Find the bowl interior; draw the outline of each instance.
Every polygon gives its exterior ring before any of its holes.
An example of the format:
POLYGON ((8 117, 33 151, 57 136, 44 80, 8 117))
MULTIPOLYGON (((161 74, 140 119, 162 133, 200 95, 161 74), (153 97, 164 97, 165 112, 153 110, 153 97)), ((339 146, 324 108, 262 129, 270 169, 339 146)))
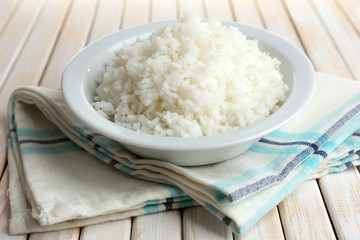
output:
MULTIPOLYGON (((100 79, 105 71, 105 66, 110 63, 112 58, 116 56, 116 52, 122 47, 124 42, 131 43, 135 41, 137 37, 121 38, 119 36, 119 41, 108 47, 97 52, 92 58, 88 60, 87 64, 87 68, 82 78, 83 84, 83 90, 87 100, 89 103, 93 103, 93 99, 97 86, 96 79, 100 79)), ((289 92, 287 97, 291 94, 295 81, 294 71, 293 67, 287 58, 277 49, 273 46, 269 46, 266 42, 259 41, 259 47, 261 51, 269 53, 270 56, 275 57, 281 61, 280 71, 284 76, 284 82, 290 87, 291 91, 289 92)), ((247 34, 245 29, 241 31, 251 39, 255 39, 257 38, 247 34)), ((151 34, 148 32, 137 36, 143 38, 144 38, 151 34)))
POLYGON ((129 43, 135 41, 136 37, 144 38, 157 28, 171 22, 161 22, 148 24, 120 31, 104 38, 90 45, 73 58, 64 71, 62 82, 62 88, 65 100, 76 116, 91 128, 114 140, 131 145, 159 149, 173 149, 180 150, 217 148, 231 144, 245 142, 259 138, 275 130, 289 121, 303 109, 309 101, 313 93, 315 85, 313 68, 311 63, 302 51, 286 40, 268 31, 249 26, 236 23, 225 22, 224 24, 234 26, 251 39, 257 39, 261 50, 281 60, 281 71, 284 76, 284 80, 291 89, 284 104, 274 113, 262 121, 241 130, 215 136, 185 139, 155 136, 123 128, 99 115, 91 105, 97 87, 96 79, 100 78, 105 71, 105 67, 111 60, 122 46, 124 41, 129 43))

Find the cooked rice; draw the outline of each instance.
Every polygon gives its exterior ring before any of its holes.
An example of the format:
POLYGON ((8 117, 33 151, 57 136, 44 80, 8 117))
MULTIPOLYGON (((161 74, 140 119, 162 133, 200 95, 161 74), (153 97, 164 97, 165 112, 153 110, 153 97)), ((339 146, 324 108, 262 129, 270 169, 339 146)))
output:
POLYGON ((105 117, 124 127, 138 131, 156 135, 176 137, 194 137, 215 135, 244 128, 265 118, 278 109, 285 99, 289 88, 284 82, 280 69, 280 61, 260 51, 256 40, 250 40, 235 27, 224 26, 218 21, 202 22, 198 16, 186 15, 174 23, 165 26, 158 29, 145 39, 137 39, 133 44, 125 44, 118 52, 117 56, 113 58, 99 82, 93 105, 96 110, 105 117))

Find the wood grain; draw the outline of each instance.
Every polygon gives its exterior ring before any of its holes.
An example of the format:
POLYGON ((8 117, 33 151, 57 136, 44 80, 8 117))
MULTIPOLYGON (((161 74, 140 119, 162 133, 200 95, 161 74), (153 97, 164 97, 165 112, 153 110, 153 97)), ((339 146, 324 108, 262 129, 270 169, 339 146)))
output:
POLYGON ((145 215, 134 218, 133 223, 132 233, 131 240, 166 240, 170 238, 173 240, 181 240, 181 216, 180 211, 168 211, 170 212, 165 211, 160 213, 145 215))
POLYGON ((15 0, 11 1, 5 0, 1 0, 0 3, 0 8, 2 12, 0 15, 0 37, 3 30, 13 15, 17 8, 19 4, 20 0, 15 0))
POLYGON ((319 179, 319 184, 327 206, 331 218, 335 228, 336 233, 339 239, 359 239, 360 233, 360 194, 359 187, 360 178, 358 170, 355 167, 338 174, 329 174, 319 179))
POLYGON ((209 18, 214 19, 226 21, 233 21, 233 15, 230 3, 229 1, 208 0, 204 0, 206 16, 209 18))
POLYGON ((8 234, 9 227, 10 207, 9 200, 7 195, 9 180, 9 176, 7 168, 6 168, 1 178, 0 187, 0 239, 3 240, 25 240, 27 239, 27 235, 18 235, 12 236, 8 234))
MULTIPOLYGON (((0 101, 3 103, 8 103, 11 93, 17 88, 24 85, 37 85, 39 82, 52 50, 70 4, 70 0, 65 0, 63 1, 55 1, 52 3, 46 5, 33 29, 33 34, 30 35, 17 61, 9 75, 6 82, 0 92, 0 101)), ((0 171, 3 171, 6 161, 6 147, 7 139, 6 124, 7 104, 2 104, 0 107, 0 119, 1 123, 0 128, 0 171)))
POLYGON ((100 38, 119 30, 121 24, 124 1, 121 0, 117 1, 100 0, 97 7, 96 14, 92 28, 87 42, 88 44, 100 38))
POLYGON ((339 6, 345 13, 347 17, 351 22, 359 34, 360 32, 360 2, 356 0, 337 0, 337 2, 339 6))
POLYGON ((177 16, 177 2, 175 1, 161 0, 154 0, 152 1, 151 16, 151 21, 153 22, 169 20, 176 20, 177 16))
POLYGON ((323 203, 321 194, 317 185, 316 181, 306 181, 299 186, 294 192, 279 204, 279 210, 286 238, 287 239, 337 239, 334 233, 325 207, 323 203))
POLYGON ((317 0, 312 2, 323 21, 325 26, 329 33, 331 37, 335 43, 338 50, 343 57, 346 63, 349 70, 354 78, 360 80, 360 74, 359 61, 358 61, 360 54, 360 39, 358 34, 341 10, 338 7, 333 0, 317 0))
POLYGON ((288 14, 281 1, 280 1, 257 0, 260 10, 264 20, 265 27, 270 30, 275 32, 281 36, 287 39, 296 45, 300 48, 303 49, 302 43, 301 43, 296 31, 292 23, 292 21, 288 14))
POLYGON ((252 0, 232 0, 231 3, 234 14, 235 21, 245 24, 253 25, 254 26, 263 28, 263 24, 259 11, 258 12, 256 1, 252 0))
POLYGON ((118 221, 110 222, 94 225, 87 226, 82 229, 81 234, 80 240, 99 240, 97 239, 106 240, 113 240, 115 235, 117 239, 128 239, 130 240, 131 232, 131 218, 130 218, 118 221))
POLYGON ((0 89, 3 84, 8 74, 20 52, 27 38, 41 11, 45 1, 39 0, 34 0, 32 1, 22 1, 20 5, 12 18, 3 31, 0 37, 0 89))
POLYGON ((194 207, 189 209, 185 209, 183 213, 183 240, 195 240, 199 239, 216 240, 228 240, 233 239, 231 230, 227 227, 217 218, 203 207, 194 207))
POLYGON ((283 234, 281 222, 279 217, 279 213, 277 207, 275 207, 269 212, 261 219, 250 229, 243 235, 239 236, 235 236, 235 240, 251 240, 258 239, 275 240, 279 240, 284 239, 284 234, 283 234))
POLYGON ((179 0, 178 7, 178 16, 182 16, 184 12, 185 13, 193 13, 198 14, 201 18, 205 18, 205 12, 203 4, 204 3, 200 0, 195 0, 197 1, 191 0, 179 0))
POLYGON ((339 52, 338 52, 327 31, 311 5, 307 0, 303 1, 291 0, 284 0, 286 6, 300 36, 308 55, 312 61, 317 71, 318 71, 343 77, 351 78, 351 75, 344 62, 339 52))
POLYGON ((73 4, 60 36, 53 52, 41 81, 41 85, 43 86, 55 88, 60 88, 61 78, 63 72, 66 65, 72 58, 76 54, 84 47, 87 41, 92 24, 92 20, 94 16, 97 2, 96 0, 76 0, 73 4))
POLYGON ((75 229, 70 229, 58 231, 49 232, 41 233, 34 233, 29 236, 29 240, 79 240, 80 228, 73 228, 75 229))
POLYGON ((125 5, 124 18, 122 26, 122 28, 126 28, 146 23, 148 23, 150 18, 150 10, 151 12, 150 5, 150 0, 130 0, 132 1, 127 0, 125 5))

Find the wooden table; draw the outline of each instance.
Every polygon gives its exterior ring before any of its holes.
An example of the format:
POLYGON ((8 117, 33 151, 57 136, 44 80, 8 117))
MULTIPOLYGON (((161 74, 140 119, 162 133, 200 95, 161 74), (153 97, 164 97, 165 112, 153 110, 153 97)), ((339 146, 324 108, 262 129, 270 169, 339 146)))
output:
POLYGON ((132 239, 307 239, 360 239, 360 176, 357 168, 303 183, 298 189, 270 212, 242 237, 235 236, 218 220, 201 207, 196 207, 131 218, 119 221, 61 231, 15 236, 8 236, 9 203, 7 196, 8 174, 6 160, 6 107, 10 94, 15 88, 25 85, 39 85, 59 89, 61 75, 65 65, 71 57, 88 44, 102 36, 124 28, 153 21, 175 19, 181 15, 183 11, 196 11, 203 17, 239 22, 269 29, 290 40, 305 51, 312 61, 317 71, 360 80, 360 0, 354 0, 197 0, 29 0, 0 0, 0 98, 1 104, 0 157, 0 239, 132 239))

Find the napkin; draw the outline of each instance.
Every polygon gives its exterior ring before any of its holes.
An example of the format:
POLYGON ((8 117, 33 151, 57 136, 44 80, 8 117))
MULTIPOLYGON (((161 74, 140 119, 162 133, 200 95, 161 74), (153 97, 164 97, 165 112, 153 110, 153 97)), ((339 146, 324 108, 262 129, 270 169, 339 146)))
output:
POLYGON ((162 161, 141 158, 129 152, 118 143, 103 136, 84 125, 73 115, 64 102, 61 91, 39 87, 25 87, 15 90, 9 103, 8 128, 9 195, 11 209, 10 234, 55 230, 109 221, 156 212, 192 206, 199 204, 203 206, 219 218, 237 234, 242 234, 295 189, 300 184, 307 179, 342 170, 359 164, 360 146, 360 84, 354 81, 317 73, 316 78, 316 90, 311 102, 302 113, 284 127, 262 138, 246 152, 234 158, 215 164, 191 167, 181 167, 162 161))

